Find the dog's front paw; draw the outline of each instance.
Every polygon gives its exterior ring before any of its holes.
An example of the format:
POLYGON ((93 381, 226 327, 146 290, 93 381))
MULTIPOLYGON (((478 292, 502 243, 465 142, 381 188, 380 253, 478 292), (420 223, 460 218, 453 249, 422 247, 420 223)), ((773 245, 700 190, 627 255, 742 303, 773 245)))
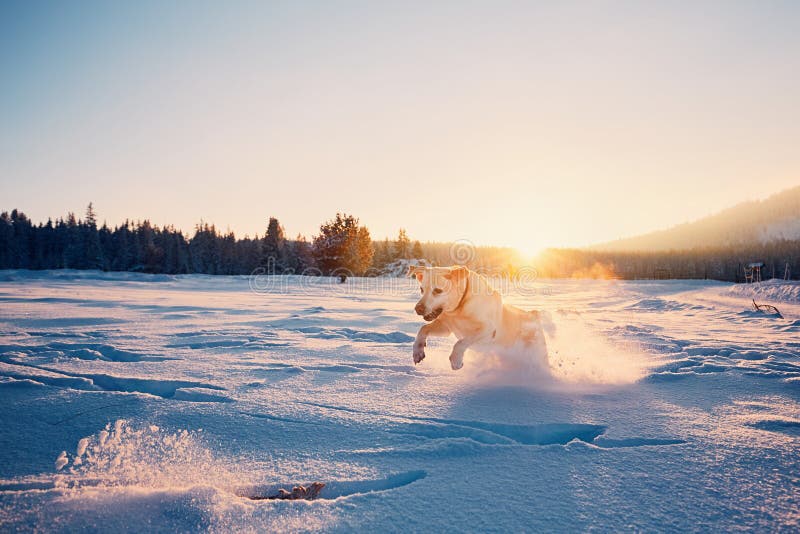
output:
POLYGON ((451 365, 452 370, 460 370, 463 366, 463 354, 452 353, 449 358, 451 365))
POLYGON ((425 357, 425 343, 415 343, 413 349, 413 360, 415 364, 420 363, 425 357))

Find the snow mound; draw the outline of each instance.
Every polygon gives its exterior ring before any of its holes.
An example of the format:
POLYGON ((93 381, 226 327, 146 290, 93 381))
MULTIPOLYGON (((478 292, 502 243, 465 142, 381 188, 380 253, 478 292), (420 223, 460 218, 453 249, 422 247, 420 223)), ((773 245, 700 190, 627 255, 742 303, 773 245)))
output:
POLYGON ((381 276, 399 278, 404 277, 407 275, 409 267, 419 265, 426 266, 429 264, 424 260, 408 259, 399 259, 384 266, 381 270, 381 276))
POLYGON ((738 284, 729 288, 728 292, 733 296, 752 298, 757 300, 786 302, 791 303, 800 303, 800 282, 796 281, 788 281, 772 279, 767 281, 750 284, 738 284))

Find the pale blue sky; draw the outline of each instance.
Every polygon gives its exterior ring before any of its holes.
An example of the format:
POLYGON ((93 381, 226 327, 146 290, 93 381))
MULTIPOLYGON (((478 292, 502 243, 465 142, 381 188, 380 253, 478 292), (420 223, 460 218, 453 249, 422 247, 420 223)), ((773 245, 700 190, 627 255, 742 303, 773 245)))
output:
POLYGON ((0 209, 20 208, 36 220, 82 210, 91 199, 109 224, 142 217, 190 230, 200 218, 242 233, 263 233, 269 215, 277 216, 290 234, 313 234, 320 222, 343 210, 358 215, 378 239, 405 226, 412 237, 427 240, 467 239, 533 250, 550 245, 583 245, 661 228, 800 183, 800 2, 169 2, 8 2, 0 2, 0 209))

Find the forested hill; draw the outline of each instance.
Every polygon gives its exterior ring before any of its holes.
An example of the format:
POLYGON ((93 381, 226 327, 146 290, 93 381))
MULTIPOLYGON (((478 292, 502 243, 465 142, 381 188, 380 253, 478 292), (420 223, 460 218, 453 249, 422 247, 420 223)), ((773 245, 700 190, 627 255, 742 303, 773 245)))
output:
POLYGON ((764 279, 773 277, 796 279, 800 278, 800 186, 772 195, 765 200, 746 202, 694 222, 680 225, 669 229, 580 249, 548 249, 536 260, 540 275, 547 277, 576 277, 642 279, 663 278, 702 279, 708 278, 734 282, 745 281, 745 267, 751 263, 763 263, 762 275, 764 279))
POLYGON ((743 246, 756 246, 778 241, 793 241, 800 240, 800 186, 773 195, 764 200, 744 202, 713 215, 664 230, 592 246, 589 250, 602 251, 636 251, 643 252, 743 246))

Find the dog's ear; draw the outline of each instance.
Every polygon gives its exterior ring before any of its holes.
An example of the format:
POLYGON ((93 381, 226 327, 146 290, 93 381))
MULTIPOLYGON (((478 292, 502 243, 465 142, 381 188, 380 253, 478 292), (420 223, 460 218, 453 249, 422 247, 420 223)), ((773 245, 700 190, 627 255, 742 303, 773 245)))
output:
POLYGON ((452 267, 449 273, 444 275, 445 278, 454 282, 458 282, 461 278, 466 277, 468 270, 465 266, 457 266, 456 267, 452 267))
POLYGON ((424 267, 417 265, 412 265, 408 267, 407 277, 415 277, 421 283, 423 276, 424 267))

